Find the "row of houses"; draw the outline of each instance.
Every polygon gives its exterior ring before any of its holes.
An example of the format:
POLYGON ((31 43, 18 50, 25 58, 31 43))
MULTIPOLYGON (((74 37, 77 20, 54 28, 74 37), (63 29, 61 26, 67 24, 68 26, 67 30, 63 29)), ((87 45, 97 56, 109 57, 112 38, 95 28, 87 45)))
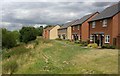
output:
POLYGON ((81 19, 77 19, 70 22, 66 23, 62 26, 56 25, 58 26, 47 27, 49 28, 44 29, 44 33, 43 34, 44 38, 53 39, 59 38, 64 39, 74 40, 87 41, 91 43, 96 43, 100 46, 104 45, 105 44, 114 45, 118 47, 120 47, 120 2, 118 2, 118 3, 109 7, 105 9, 102 12, 98 13, 100 12, 95 12, 82 17, 81 19))

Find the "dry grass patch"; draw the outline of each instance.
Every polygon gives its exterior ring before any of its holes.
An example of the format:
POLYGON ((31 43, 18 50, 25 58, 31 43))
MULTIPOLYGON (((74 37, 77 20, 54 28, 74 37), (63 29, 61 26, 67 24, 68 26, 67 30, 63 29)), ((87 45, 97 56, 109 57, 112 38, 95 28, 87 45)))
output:
POLYGON ((75 64, 77 65, 75 66, 81 67, 89 71, 91 69, 98 72, 99 73, 103 73, 107 74, 105 73, 111 74, 116 73, 114 74, 118 73, 118 50, 116 49, 117 50, 108 49, 110 50, 106 49, 93 49, 89 51, 83 54, 84 53, 76 55, 72 60, 71 62, 75 64))

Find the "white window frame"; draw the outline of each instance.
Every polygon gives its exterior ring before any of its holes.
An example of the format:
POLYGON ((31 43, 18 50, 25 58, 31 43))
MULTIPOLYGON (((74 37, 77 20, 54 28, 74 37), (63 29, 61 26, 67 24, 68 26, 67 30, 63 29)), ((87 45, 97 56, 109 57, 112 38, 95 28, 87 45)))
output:
POLYGON ((78 25, 78 31, 80 29, 80 25, 78 25))
POLYGON ((110 43, 110 35, 105 35, 105 43, 110 43))
POLYGON ((74 25, 73 27, 73 31, 75 29, 74 25))
POLYGON ((92 21, 92 28, 95 28, 96 24, 95 20, 93 23, 92 21))
POLYGON ((104 19, 103 21, 103 25, 101 26, 106 27, 107 27, 107 19, 104 19))
POLYGON ((93 35, 90 35, 90 42, 94 41, 93 40, 93 35))

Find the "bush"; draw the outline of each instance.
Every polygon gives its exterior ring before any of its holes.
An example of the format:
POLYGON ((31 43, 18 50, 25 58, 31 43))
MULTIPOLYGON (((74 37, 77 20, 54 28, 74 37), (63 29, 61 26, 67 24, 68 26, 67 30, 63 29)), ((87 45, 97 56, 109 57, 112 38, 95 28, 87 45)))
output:
POLYGON ((42 36, 43 32, 43 26, 39 26, 41 27, 36 28, 37 32, 37 36, 42 36))
POLYGON ((23 42, 28 43, 30 41, 35 40, 38 34, 37 30, 33 27, 23 27, 20 31, 20 41, 23 42))
POLYGON ((78 44, 81 42, 78 40, 76 40, 75 43, 78 44))
POLYGON ((43 43, 50 43, 51 41, 52 40, 45 39, 44 38, 43 43))
POLYGON ((63 40, 61 38, 57 38, 54 40, 63 40))
POLYGON ((17 30, 11 32, 13 33, 15 38, 18 44, 20 42, 19 38, 20 34, 19 31, 15 31, 17 30))
POLYGON ((1 72, 6 73, 10 72, 10 74, 11 74, 17 70, 18 69, 18 65, 16 61, 14 60, 10 61, 9 61, 4 64, 3 63, 2 69, 3 67, 3 71, 1 72))
POLYGON ((86 41, 82 41, 79 43, 83 45, 81 46, 87 46, 88 44, 88 42, 86 41))
POLYGON ((115 49, 116 47, 112 45, 110 45, 106 44, 102 46, 103 50, 104 48, 109 49, 115 49))
POLYGON ((95 48, 97 48, 99 46, 95 43, 91 43, 93 44, 88 44, 88 47, 95 48))
POLYGON ((17 38, 16 38, 14 33, 10 31, 5 30, 7 29, 2 29, 2 44, 3 48, 11 48, 15 46, 16 46, 17 42, 17 38))
POLYGON ((9 58, 14 55, 19 55, 23 54, 28 51, 30 50, 23 46, 17 46, 19 47, 14 47, 14 48, 7 50, 9 51, 4 51, 2 54, 2 59, 6 59, 9 58))

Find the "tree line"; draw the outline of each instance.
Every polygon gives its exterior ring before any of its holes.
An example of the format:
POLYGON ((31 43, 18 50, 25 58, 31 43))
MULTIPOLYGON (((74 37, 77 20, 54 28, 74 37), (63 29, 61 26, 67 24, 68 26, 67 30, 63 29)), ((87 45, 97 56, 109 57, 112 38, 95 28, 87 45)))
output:
POLYGON ((8 30, 4 28, 0 28, 2 29, 2 48, 8 48, 8 49, 13 47, 18 46, 16 45, 22 42, 24 43, 28 43, 30 41, 35 40, 37 36, 42 36, 43 30, 43 26, 41 26, 37 28, 31 27, 23 27, 18 31, 8 31, 8 30))

